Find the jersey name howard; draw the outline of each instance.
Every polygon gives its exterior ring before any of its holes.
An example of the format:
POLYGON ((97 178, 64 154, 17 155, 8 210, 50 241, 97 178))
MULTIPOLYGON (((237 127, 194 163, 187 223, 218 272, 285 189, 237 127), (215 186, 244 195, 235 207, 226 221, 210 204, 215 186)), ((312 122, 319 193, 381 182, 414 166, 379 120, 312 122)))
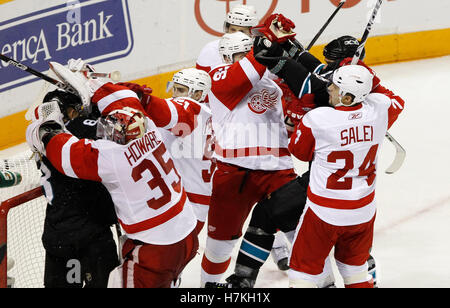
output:
POLYGON ((155 131, 150 131, 145 134, 142 138, 138 139, 130 144, 127 148, 126 152, 124 154, 131 167, 143 156, 148 152, 154 150, 162 142, 156 135, 155 131))

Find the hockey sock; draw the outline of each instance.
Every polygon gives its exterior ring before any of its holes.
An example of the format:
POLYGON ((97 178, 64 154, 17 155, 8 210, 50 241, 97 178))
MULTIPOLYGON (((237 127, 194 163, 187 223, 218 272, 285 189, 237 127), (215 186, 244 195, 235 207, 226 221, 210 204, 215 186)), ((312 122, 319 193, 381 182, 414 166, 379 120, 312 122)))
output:
POLYGON ((231 257, 227 260, 225 262, 217 263, 210 261, 204 254, 203 257, 201 265, 201 287, 204 287, 206 282, 220 282, 221 278, 228 268, 229 265, 231 261, 231 257))
POLYGON ((373 280, 372 279, 369 281, 363 282, 345 285, 345 288, 374 288, 373 280))
POLYGON ((265 262, 269 256, 273 245, 274 239, 275 238, 273 234, 268 234, 264 232, 260 229, 249 227, 243 238, 237 259, 237 264, 241 265, 254 270, 258 271, 265 262))

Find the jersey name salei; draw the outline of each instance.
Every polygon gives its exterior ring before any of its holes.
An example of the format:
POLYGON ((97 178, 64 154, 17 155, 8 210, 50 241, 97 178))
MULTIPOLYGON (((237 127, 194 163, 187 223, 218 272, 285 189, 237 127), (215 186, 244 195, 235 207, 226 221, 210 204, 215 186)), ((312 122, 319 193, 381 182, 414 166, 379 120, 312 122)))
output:
POLYGON ((323 220, 331 224, 340 226, 353 225, 369 221, 374 215, 376 211, 375 198, 375 186, 378 152, 387 130, 392 124, 402 109, 392 102, 388 96, 376 93, 369 95, 363 103, 350 107, 319 107, 309 112, 304 116, 291 140, 290 149, 293 155, 304 161, 312 160, 312 164, 308 194, 307 205, 323 220))

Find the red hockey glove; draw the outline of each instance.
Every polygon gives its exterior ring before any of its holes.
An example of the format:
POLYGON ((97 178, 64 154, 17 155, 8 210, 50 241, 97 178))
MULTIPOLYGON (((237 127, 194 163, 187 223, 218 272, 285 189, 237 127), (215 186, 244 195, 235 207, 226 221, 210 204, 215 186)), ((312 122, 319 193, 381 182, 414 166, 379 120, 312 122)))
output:
POLYGON ((314 100, 314 94, 306 94, 300 99, 299 99, 295 97, 291 100, 291 102, 287 104, 286 109, 286 114, 290 121, 291 122, 295 125, 297 125, 305 114, 316 107, 314 100))
POLYGON ((146 85, 141 85, 134 83, 125 82, 121 83, 116 83, 119 85, 124 86, 136 93, 142 104, 144 108, 150 103, 151 99, 151 97, 152 89, 146 85))
POLYGON ((256 26, 252 28, 252 33, 256 36, 265 36, 272 42, 283 43, 290 39, 295 37, 297 35, 292 31, 295 27, 295 23, 281 14, 272 14, 261 24, 256 26))

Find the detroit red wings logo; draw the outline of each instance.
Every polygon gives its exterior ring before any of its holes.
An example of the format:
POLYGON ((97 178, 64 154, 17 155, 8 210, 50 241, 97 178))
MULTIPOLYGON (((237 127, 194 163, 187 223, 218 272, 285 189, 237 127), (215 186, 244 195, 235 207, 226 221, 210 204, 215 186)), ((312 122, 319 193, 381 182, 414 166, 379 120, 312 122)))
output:
POLYGON ((275 109, 276 105, 278 101, 278 93, 276 92, 270 94, 268 90, 264 89, 261 92, 253 94, 250 98, 248 103, 249 109, 255 113, 260 114, 264 114, 267 110, 271 109, 275 109))

